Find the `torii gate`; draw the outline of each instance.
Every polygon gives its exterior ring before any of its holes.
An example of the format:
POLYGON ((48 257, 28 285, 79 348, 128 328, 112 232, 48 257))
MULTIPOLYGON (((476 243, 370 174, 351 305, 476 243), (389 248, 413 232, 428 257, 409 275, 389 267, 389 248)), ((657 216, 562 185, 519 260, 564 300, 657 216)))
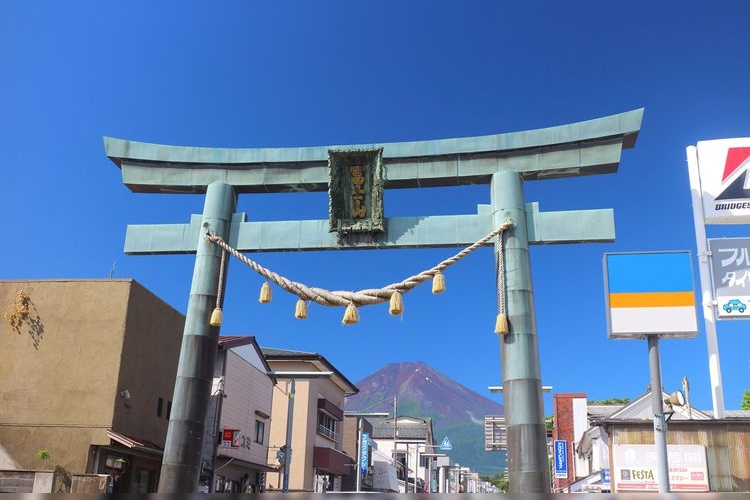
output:
POLYGON ((525 204, 523 181, 617 172, 622 149, 633 147, 641 126, 643 108, 597 119, 555 127, 487 136, 374 145, 253 149, 178 147, 104 138, 106 155, 121 169, 124 183, 134 192, 161 193, 206 193, 203 215, 193 215, 189 224, 128 226, 124 251, 129 254, 197 253, 159 485, 160 493, 195 493, 199 478, 205 414, 209 399, 219 328, 208 325, 216 301, 221 250, 205 238, 208 229, 237 249, 244 252, 354 248, 401 248, 465 246, 475 242, 511 218, 516 225, 501 235, 505 262, 504 277, 510 332, 501 337, 501 357, 508 450, 510 493, 550 492, 545 422, 528 244, 603 242, 615 241, 613 209, 554 212, 540 212, 537 203, 525 204), (345 153, 380 150, 383 178, 376 180, 387 188, 451 186, 481 183, 490 183, 491 205, 480 205, 475 215, 386 218, 379 232, 351 236, 332 231, 334 223, 328 220, 248 222, 245 213, 233 213, 239 193, 321 191, 329 189, 329 163, 336 152, 345 153))

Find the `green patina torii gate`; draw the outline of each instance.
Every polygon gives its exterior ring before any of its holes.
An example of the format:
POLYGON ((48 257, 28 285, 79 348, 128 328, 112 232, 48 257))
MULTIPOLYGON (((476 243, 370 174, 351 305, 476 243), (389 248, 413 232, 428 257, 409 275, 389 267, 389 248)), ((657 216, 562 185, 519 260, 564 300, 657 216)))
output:
POLYGON ((121 168, 124 183, 134 192, 161 193, 206 193, 203 215, 193 215, 189 224, 128 226, 124 251, 130 254, 197 253, 159 486, 162 493, 195 493, 199 477, 205 414, 210 392, 219 328, 208 324, 216 299, 222 250, 205 238, 209 230, 239 251, 321 250, 347 248, 403 248, 464 246, 472 244, 509 219, 516 225, 504 232, 494 249, 504 251, 504 280, 510 331, 500 338, 508 453, 510 493, 549 492, 550 486, 539 357, 533 305, 529 244, 609 242, 614 240, 614 217, 612 209, 540 213, 537 203, 525 204, 523 181, 616 172, 623 148, 633 147, 639 131, 643 113, 642 109, 583 122, 536 130, 477 137, 374 145, 268 149, 240 149, 179 147, 142 143, 104 137, 106 155, 121 168), (245 213, 234 213, 238 193, 320 191, 329 190, 329 163, 331 154, 381 150, 382 178, 378 181, 386 188, 450 186, 483 183, 491 184, 491 205, 480 205, 475 215, 407 217, 386 218, 380 231, 354 236, 329 231, 333 223, 328 220, 308 221, 247 222, 245 213))

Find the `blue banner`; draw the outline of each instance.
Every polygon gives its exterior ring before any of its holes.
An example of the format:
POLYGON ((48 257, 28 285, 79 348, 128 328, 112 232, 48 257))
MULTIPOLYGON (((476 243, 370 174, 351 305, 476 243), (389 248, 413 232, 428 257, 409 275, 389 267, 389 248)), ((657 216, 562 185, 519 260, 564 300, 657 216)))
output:
POLYGON ((360 449, 360 470, 362 475, 366 475, 368 470, 369 460, 369 456, 368 452, 369 446, 369 433, 363 433, 361 438, 360 449))
POLYGON ((567 452, 567 442, 563 440, 554 440, 554 447, 555 475, 556 478, 568 478, 568 465, 567 461, 568 457, 567 452))

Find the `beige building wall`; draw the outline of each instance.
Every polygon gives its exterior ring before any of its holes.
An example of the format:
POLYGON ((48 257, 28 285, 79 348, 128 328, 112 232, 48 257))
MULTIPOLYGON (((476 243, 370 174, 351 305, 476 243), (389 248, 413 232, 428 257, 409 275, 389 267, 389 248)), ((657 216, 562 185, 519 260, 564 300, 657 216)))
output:
MULTIPOLYGON (((292 426, 291 444, 293 457, 290 467, 289 487, 290 491, 312 490, 312 449, 308 444, 310 437, 314 435, 314 428, 309 420, 314 417, 317 422, 317 409, 311 414, 309 391, 310 384, 315 382, 307 380, 295 380, 295 391, 292 426)), ((286 444, 286 434, 288 418, 290 379, 278 380, 273 392, 272 413, 268 454, 268 463, 275 464, 277 451, 286 444)), ((283 484, 283 464, 279 473, 268 472, 267 477, 267 484, 276 489, 281 489, 283 484)), ((273 371, 274 366, 269 363, 273 371)), ((298 371, 305 371, 304 367, 298 371)))
POLYGON ((155 415, 157 395, 165 396, 165 404, 171 397, 184 320, 180 314, 132 280, 72 280, 0 281, 0 309, 5 314, 0 323, 0 454, 0 462, 13 463, 23 469, 47 469, 59 464, 72 473, 84 473, 90 458, 89 445, 110 445, 106 428, 154 441, 163 446, 167 424, 166 415, 160 419, 155 415), (28 315, 18 323, 10 324, 14 300, 19 290, 29 296, 28 315), (41 450, 49 450, 49 461, 41 461, 34 456, 41 450), (132 398, 126 399, 119 395, 124 388, 129 390, 132 398))
MULTIPOLYGON (((335 442, 317 433, 318 421, 318 398, 324 398, 343 409, 345 396, 340 387, 329 379, 295 380, 295 398, 292 429, 292 441, 293 459, 290 466, 289 491, 314 491, 313 447, 327 447, 342 451, 343 435, 343 422, 337 422, 338 440, 335 442)), ((277 450, 285 444, 287 424, 289 380, 279 380, 274 392, 273 399, 271 434, 269 445, 269 463, 275 463, 277 450)), ((275 488, 281 488, 283 484, 283 472, 268 473, 268 483, 275 488)), ((283 371, 311 371, 309 364, 306 370, 304 364, 291 369, 288 363, 284 363, 283 371)))

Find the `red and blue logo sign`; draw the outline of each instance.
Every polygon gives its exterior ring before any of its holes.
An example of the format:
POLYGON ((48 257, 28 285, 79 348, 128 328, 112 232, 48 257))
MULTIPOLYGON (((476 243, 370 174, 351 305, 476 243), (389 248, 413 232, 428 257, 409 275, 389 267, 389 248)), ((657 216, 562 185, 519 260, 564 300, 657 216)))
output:
MULTIPOLYGON (((695 158, 698 168, 698 175, 705 223, 750 224, 750 138, 739 139, 723 139, 698 142, 696 149, 697 153, 695 158)), ((690 163, 693 154, 689 147, 688 158, 690 163)))
POLYGON ((748 186, 748 166, 750 166, 750 147, 735 147, 728 148, 721 182, 722 186, 726 186, 716 197, 715 200, 732 200, 750 198, 750 189, 748 186), (736 177, 727 185, 727 180, 731 177, 736 177), (733 176, 737 171, 741 171, 741 175, 733 176))

